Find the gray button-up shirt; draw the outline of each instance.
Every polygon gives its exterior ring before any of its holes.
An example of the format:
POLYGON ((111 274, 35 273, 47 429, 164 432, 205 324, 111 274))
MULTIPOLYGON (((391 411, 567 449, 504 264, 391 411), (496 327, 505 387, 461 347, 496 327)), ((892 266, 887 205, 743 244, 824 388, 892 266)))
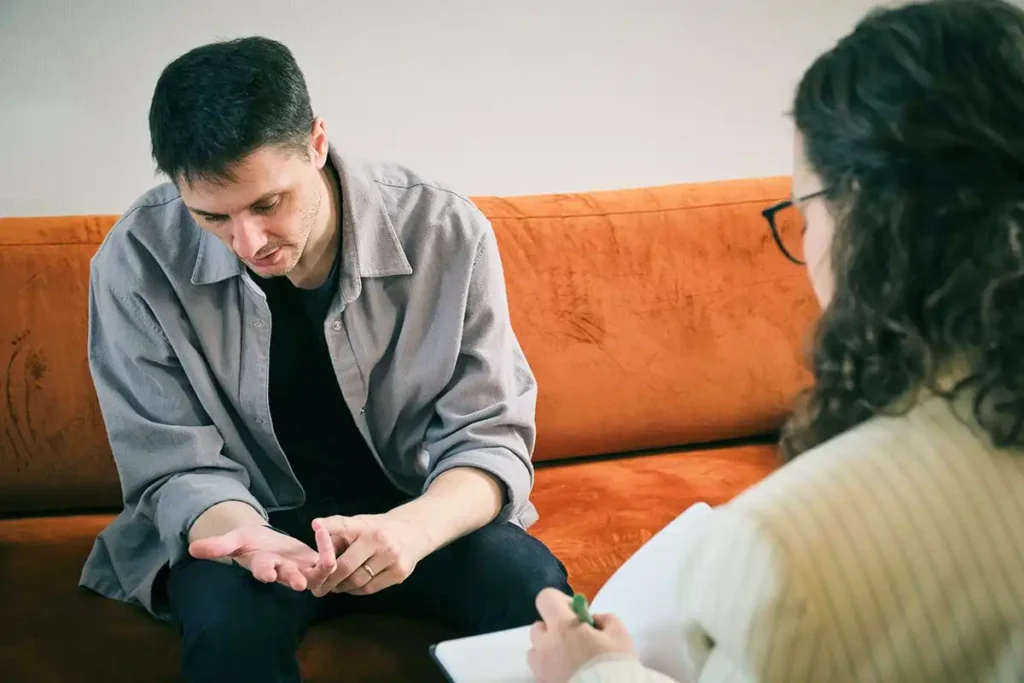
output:
MULTIPOLYGON (((112 598, 141 605, 159 618, 172 619, 152 584, 162 569, 187 557, 187 534, 194 520, 211 505, 230 500, 244 501, 262 513, 302 505, 305 495, 274 435, 267 397, 272 319, 263 293, 228 247, 196 225, 174 186, 167 183, 143 195, 115 225, 92 260, 88 357, 123 490, 124 510, 98 537, 82 573, 81 585, 112 598)), ((503 273, 490 221, 466 198, 427 182, 401 166, 343 160, 332 150, 331 159, 340 176, 342 199, 342 257, 339 286, 323 327, 338 383, 358 427, 384 471, 399 488, 416 496, 442 471, 467 465, 491 472, 506 485, 507 503, 498 517, 527 528, 537 517, 529 498, 533 482, 536 382, 510 325, 503 273)))

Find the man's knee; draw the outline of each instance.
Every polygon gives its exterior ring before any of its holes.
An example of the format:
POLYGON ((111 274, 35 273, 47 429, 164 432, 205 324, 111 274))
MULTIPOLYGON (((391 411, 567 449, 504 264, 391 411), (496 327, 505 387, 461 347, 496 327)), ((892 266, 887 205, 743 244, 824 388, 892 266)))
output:
POLYGON ((251 680, 289 680, 287 676, 295 667, 295 653, 305 625, 303 595, 283 586, 258 582, 243 568, 207 561, 195 561, 172 570, 168 579, 168 599, 181 625, 183 673, 187 680, 241 680, 240 676, 251 676, 251 680))
POLYGON ((472 599, 485 608, 479 613, 480 623, 475 624, 474 630, 485 631, 512 628, 530 623, 538 618, 534 602, 538 593, 545 588, 553 587, 571 595, 572 591, 564 565, 558 559, 543 543, 521 529, 510 524, 492 524, 461 540, 463 544, 457 556, 452 558, 469 572, 465 586, 472 599))
POLYGON ((565 567, 557 557, 538 540, 522 533, 515 541, 505 546, 505 551, 497 554, 493 572, 497 579, 498 587, 507 592, 509 596, 528 604, 532 616, 534 600, 539 592, 545 588, 557 588, 568 594, 572 592, 565 567))
POLYGON ((221 656, 252 651, 267 653, 271 651, 294 646, 295 634, 279 611, 268 609, 262 600, 254 599, 246 603, 210 604, 204 609, 182 614, 182 646, 184 650, 198 649, 214 652, 221 656))

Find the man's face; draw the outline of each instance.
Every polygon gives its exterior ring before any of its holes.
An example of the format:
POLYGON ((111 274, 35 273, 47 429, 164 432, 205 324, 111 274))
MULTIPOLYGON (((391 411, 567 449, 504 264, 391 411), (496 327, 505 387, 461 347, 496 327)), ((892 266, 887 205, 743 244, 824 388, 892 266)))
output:
POLYGON ((323 201, 318 164, 295 150, 268 146, 258 150, 242 160, 232 168, 234 179, 219 181, 197 181, 192 184, 179 182, 180 193, 198 224, 221 240, 241 260, 259 276, 268 277, 287 275, 298 265, 320 214, 323 201))

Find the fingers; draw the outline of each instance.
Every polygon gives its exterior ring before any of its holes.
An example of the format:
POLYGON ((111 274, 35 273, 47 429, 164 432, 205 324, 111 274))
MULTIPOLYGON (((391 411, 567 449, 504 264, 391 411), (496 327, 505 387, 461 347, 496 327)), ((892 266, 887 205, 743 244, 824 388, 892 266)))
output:
POLYGON ((314 524, 315 536, 319 560, 317 564, 323 568, 328 569, 328 573, 333 572, 336 568, 336 555, 334 546, 329 531, 323 526, 314 524))
POLYGON ((264 552, 256 552, 249 556, 247 569, 255 579, 264 583, 279 583, 293 590, 300 591, 305 590, 308 584, 307 580, 297 563, 276 553, 264 552))
MULTIPOLYGON (((404 578, 400 572, 390 568, 377 574, 370 580, 369 575, 365 570, 358 570, 350 579, 364 575, 367 580, 360 586, 345 590, 341 590, 343 586, 341 585, 333 592, 347 592, 352 595, 363 596, 375 593, 401 582, 404 578)), ((372 566, 372 558, 369 562, 372 566)))
POLYGON ((372 541, 366 536, 362 536, 338 558, 338 569, 332 578, 333 584, 330 590, 337 592, 347 592, 365 585, 378 573, 388 568, 386 562, 379 562, 369 567, 374 575, 362 568, 375 556, 376 549, 372 541))
POLYGON ((527 662, 528 666, 535 677, 535 679, 539 679, 540 662, 538 653, 535 648, 530 648, 527 653, 527 662))
POLYGON ((596 628, 603 631, 623 633, 628 632, 625 626, 618 617, 612 614, 594 614, 593 616, 596 628))
POLYGON ((533 623, 530 629, 530 638, 531 644, 535 647, 539 644, 540 640, 548 631, 546 624, 542 621, 538 621, 533 623))
POLYGON ((546 588, 538 594, 536 601, 536 608, 540 616, 548 627, 564 625, 579 621, 571 607, 571 597, 555 588, 546 588))
POLYGON ((337 569, 337 564, 335 546, 327 529, 324 525, 313 522, 317 549, 317 562, 305 574, 306 583, 311 590, 315 592, 321 589, 325 580, 337 569))
POLYGON ((215 560, 231 557, 243 550, 244 544, 241 535, 237 530, 222 535, 196 540, 189 545, 189 552, 192 557, 199 559, 215 560))
POLYGON ((332 591, 339 592, 363 585, 370 579, 369 574, 360 568, 374 553, 373 544, 367 536, 361 536, 337 559, 335 571, 324 581, 319 590, 313 593, 319 597, 332 591), (347 583, 343 589, 338 587, 351 578, 356 571, 366 575, 362 577, 357 577, 347 583))
POLYGON ((264 583, 279 583, 293 590, 300 591, 305 590, 308 584, 306 578, 294 562, 273 553, 257 553, 251 557, 249 570, 255 579, 264 583))
POLYGON ((544 622, 538 621, 531 626, 530 633, 530 641, 531 645, 527 652, 526 658, 528 666, 533 674, 536 681, 540 681, 547 680, 542 677, 543 672, 542 659, 542 652, 550 649, 552 643, 549 642, 552 634, 544 622))
POLYGON ((594 615, 595 627, 601 631, 604 635, 625 651, 632 651, 633 647, 633 641, 628 629, 624 623, 617 617, 611 614, 599 614, 594 615))
POLYGON ((337 547, 339 543, 346 547, 355 542, 364 528, 365 525, 360 522, 358 518, 336 515, 328 517, 314 519, 313 524, 314 528, 321 527, 325 528, 337 547))
POLYGON ((282 558, 275 553, 257 552, 251 555, 249 559, 249 570, 253 577, 264 583, 272 583, 277 581, 278 575, 277 567, 281 562, 282 558))
POLYGON ((284 561, 277 566, 277 582, 282 584, 296 591, 302 591, 306 589, 308 585, 307 579, 295 564, 287 561, 284 561))

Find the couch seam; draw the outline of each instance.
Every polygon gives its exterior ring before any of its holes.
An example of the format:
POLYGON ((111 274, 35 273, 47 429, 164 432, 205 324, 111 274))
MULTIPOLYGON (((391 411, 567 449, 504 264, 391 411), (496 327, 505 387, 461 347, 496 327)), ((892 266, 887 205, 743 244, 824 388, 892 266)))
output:
MULTIPOLYGON (((596 212, 576 214, 553 214, 514 216, 488 216, 472 198, 467 198, 453 191, 431 185, 427 183, 421 183, 416 186, 424 186, 441 191, 469 203, 491 221, 504 220, 516 220, 514 221, 583 218, 590 218, 608 216, 641 215, 699 209, 706 209, 766 203, 779 200, 780 196, 772 196, 763 199, 713 203, 674 207, 624 211, 596 212)), ((23 246, 74 246, 97 245, 102 244, 102 240, 97 242, 87 241, 63 242, 16 242, 4 244, 0 244, 0 247, 23 246)), ((412 189, 405 187, 378 181, 380 184, 398 189, 412 189)), ((486 198, 487 201, 497 200, 507 202, 510 200, 498 198, 486 198)))
POLYGON ((510 216, 501 216, 489 217, 490 220, 514 220, 586 218, 609 216, 640 215, 698 209, 705 209, 766 203, 779 200, 779 197, 769 197, 764 199, 739 201, 666 208, 661 208, 627 211, 618 211, 575 214, 510 216))

